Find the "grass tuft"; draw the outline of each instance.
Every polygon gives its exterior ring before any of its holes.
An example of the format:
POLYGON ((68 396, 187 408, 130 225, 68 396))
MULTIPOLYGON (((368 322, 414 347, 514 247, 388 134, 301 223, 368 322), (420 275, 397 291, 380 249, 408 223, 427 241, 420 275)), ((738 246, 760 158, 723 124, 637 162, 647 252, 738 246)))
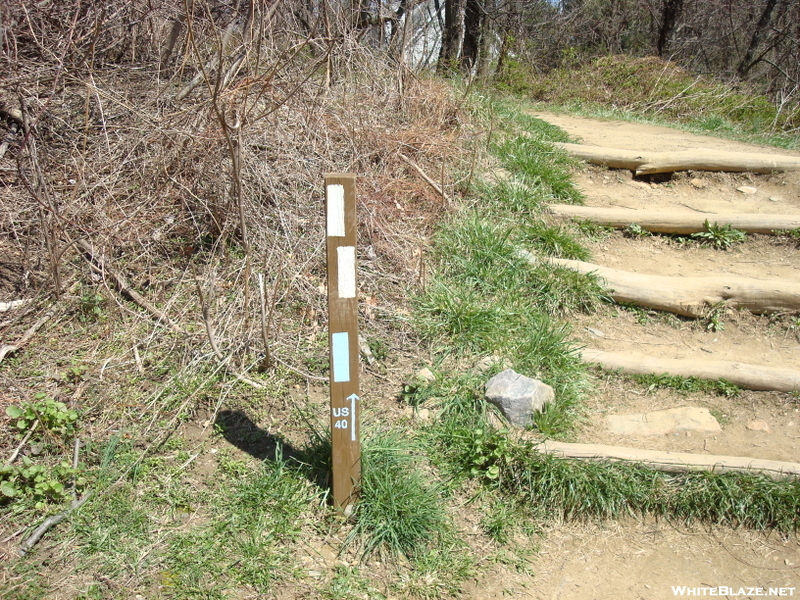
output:
POLYGON ((434 544, 452 535, 451 526, 442 501, 442 491, 425 472, 418 457, 420 449, 398 430, 381 433, 366 441, 362 453, 362 467, 361 496, 354 513, 355 525, 346 539, 346 544, 355 544, 363 561, 374 554, 402 555, 411 558, 419 558, 431 550, 434 544))

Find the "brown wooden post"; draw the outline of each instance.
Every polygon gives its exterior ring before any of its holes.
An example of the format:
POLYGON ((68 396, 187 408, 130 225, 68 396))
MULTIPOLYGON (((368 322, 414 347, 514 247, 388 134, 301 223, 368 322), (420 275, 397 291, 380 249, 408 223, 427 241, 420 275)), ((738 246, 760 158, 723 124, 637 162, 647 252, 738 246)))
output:
POLYGON ((351 174, 326 174, 327 250, 330 360, 330 418, 332 441, 332 476, 334 505, 346 513, 359 491, 361 473, 360 450, 359 363, 357 288, 355 259, 357 230, 355 176, 351 174))

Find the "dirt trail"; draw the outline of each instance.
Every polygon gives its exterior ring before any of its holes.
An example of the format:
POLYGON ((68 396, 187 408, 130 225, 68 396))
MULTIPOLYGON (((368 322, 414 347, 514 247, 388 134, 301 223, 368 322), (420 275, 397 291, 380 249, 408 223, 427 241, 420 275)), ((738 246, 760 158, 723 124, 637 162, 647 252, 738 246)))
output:
MULTIPOLYGON (((795 587, 792 594, 800 597, 800 543, 796 535, 784 540, 774 535, 725 529, 677 528, 665 523, 633 521, 621 524, 559 526, 549 532, 533 564, 532 578, 505 571, 467 597, 485 597, 487 586, 520 597, 572 600, 677 598, 671 586, 706 588, 718 586, 743 587, 795 587)), ((646 391, 641 386, 598 374, 587 421, 575 441, 678 451, 800 461, 800 416, 797 399, 787 394, 745 391, 737 399, 696 393, 683 395, 671 390, 646 391), (635 413, 682 406, 707 407, 720 422, 723 431, 711 434, 697 432, 655 436, 618 435, 607 431, 606 415, 635 413)), ((800 369, 800 322, 791 317, 771 318, 726 309, 720 316, 723 328, 713 332, 704 323, 652 312, 609 307, 594 315, 577 318, 573 324, 577 341, 585 346, 616 352, 636 352, 670 358, 707 358, 800 369)), ((800 213, 800 173, 765 175, 688 172, 650 180, 633 178, 629 172, 585 165, 574 172, 575 181, 586 196, 586 205, 710 212, 800 213), (737 190, 743 186, 755 188, 754 194, 737 190)), ((748 241, 725 252, 655 236, 630 239, 616 232, 590 243, 594 263, 642 273, 682 276, 721 274, 800 281, 800 245, 773 236, 748 236, 748 241)), ((798 154, 674 130, 664 127, 533 112, 536 116, 560 127, 581 143, 642 151, 662 151, 694 148, 798 154)), ((712 594, 701 588, 696 594, 712 594)), ((746 592, 740 598, 757 597, 746 592)))

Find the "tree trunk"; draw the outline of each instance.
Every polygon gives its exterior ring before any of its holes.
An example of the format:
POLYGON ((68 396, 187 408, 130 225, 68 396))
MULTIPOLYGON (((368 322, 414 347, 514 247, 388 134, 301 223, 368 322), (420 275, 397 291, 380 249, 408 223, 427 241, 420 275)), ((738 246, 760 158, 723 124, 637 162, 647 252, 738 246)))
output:
POLYGON ((696 471, 707 471, 715 473, 730 472, 755 473, 764 475, 773 479, 800 478, 800 464, 790 462, 759 459, 745 457, 723 456, 647 450, 603 445, 556 442, 548 440, 541 443, 537 448, 541 452, 562 458, 641 464, 646 467, 661 471, 682 473, 696 471))
POLYGON ((800 171, 800 157, 786 155, 732 152, 713 150, 697 149, 669 152, 644 152, 556 142, 556 146, 563 149, 571 155, 591 163, 617 168, 631 169, 638 175, 646 174, 667 173, 684 170, 694 170, 766 173, 781 171, 800 171))
POLYGON ((485 17, 484 0, 466 0, 464 18, 464 33, 460 63, 462 70, 465 74, 470 74, 477 65, 480 56, 481 40, 483 32, 485 17))
POLYGON ((163 47, 160 59, 159 70, 162 74, 166 72, 176 44, 183 28, 183 16, 171 18, 171 26, 163 47))
POLYGON ((800 311, 800 283, 781 280, 763 280, 732 276, 676 277, 640 274, 601 266, 582 261, 551 258, 539 259, 527 251, 519 251, 520 256, 535 264, 541 260, 586 274, 596 275, 613 300, 623 303, 632 303, 645 307, 691 317, 704 317, 710 307, 725 302, 728 306, 744 308, 758 314, 800 311))
POLYGON ((461 30, 460 9, 460 0, 444 0, 444 29, 442 33, 442 40, 437 69, 439 73, 445 73, 453 68, 458 58, 459 50, 459 42, 461 30))
POLYGON ((664 0, 662 11, 662 17, 657 44, 657 51, 659 56, 663 56, 665 50, 671 34, 675 28, 678 19, 679 19, 683 9, 683 0, 664 0))
POLYGON ((621 229, 635 223, 647 231, 672 234, 688 234, 705 231, 705 222, 730 225, 734 228, 751 233, 774 234, 800 228, 800 215, 758 214, 718 214, 677 211, 670 212, 621 208, 601 208, 559 204, 547 206, 547 210, 558 217, 584 220, 621 229))
POLYGON ((596 364, 607 370, 640 375, 660 375, 665 374, 709 380, 718 380, 722 379, 746 389, 765 391, 791 392, 800 390, 800 371, 792 369, 718 360, 705 360, 700 358, 676 359, 659 358, 633 353, 616 353, 586 348, 581 351, 582 361, 589 363, 596 364))
POLYGON ((754 61, 753 57, 761 41, 763 35, 769 27, 772 13, 777 3, 777 0, 767 0, 766 4, 759 20, 755 27, 747 50, 737 69, 738 76, 745 78, 749 71, 758 61, 754 61))

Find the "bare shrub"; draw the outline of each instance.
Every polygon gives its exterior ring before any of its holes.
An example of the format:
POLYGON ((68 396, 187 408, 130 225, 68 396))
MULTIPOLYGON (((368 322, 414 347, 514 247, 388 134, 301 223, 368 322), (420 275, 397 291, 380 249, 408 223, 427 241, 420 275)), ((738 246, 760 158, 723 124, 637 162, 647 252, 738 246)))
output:
MULTIPOLYGON (((383 51, 366 48, 348 28, 333 29, 289 1, 280 12, 254 4, 253 12, 230 12, 228 4, 207 0, 176 10, 172 3, 74 4, 6 7, 10 25, 4 29, 5 64, 0 101, 25 113, 26 131, 16 134, 0 166, 3 187, 0 245, 20 280, 0 289, 4 300, 22 292, 26 280, 29 290, 53 290, 52 257, 67 289, 73 282, 100 289, 120 326, 151 329, 146 341, 194 369, 211 355, 202 322, 198 283, 218 350, 238 373, 258 368, 266 351, 261 333, 257 274, 264 278, 270 323, 267 339, 275 359, 316 376, 322 375, 319 365, 307 360, 325 340, 324 240, 322 173, 355 171, 359 176, 359 250, 365 261, 360 292, 371 300, 363 315, 377 329, 395 326, 375 318, 375 308, 402 297, 420 276, 419 251, 432 219, 446 209, 441 199, 398 156, 405 153, 439 180, 443 165, 456 166, 469 160, 454 150, 465 133, 459 125, 461 107, 448 88, 391 65, 383 51), (127 302, 108 273, 92 268, 74 242, 85 239, 151 303, 192 334, 178 342, 147 313, 127 302), (39 167, 51 206, 24 184, 39 167)), ((25 322, 5 322, 6 335, 13 339, 25 322)))

